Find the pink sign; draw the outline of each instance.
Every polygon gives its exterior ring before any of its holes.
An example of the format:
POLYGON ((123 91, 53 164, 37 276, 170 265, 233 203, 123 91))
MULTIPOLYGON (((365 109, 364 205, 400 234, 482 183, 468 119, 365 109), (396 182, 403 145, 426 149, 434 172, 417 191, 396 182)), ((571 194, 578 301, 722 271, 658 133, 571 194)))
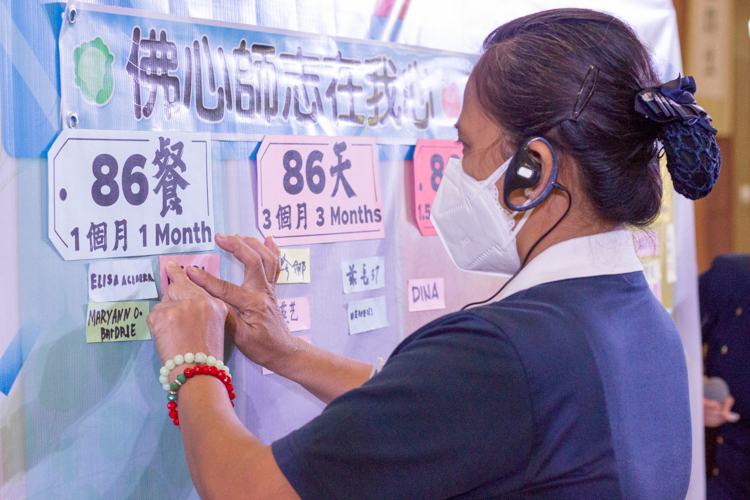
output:
POLYGON ((445 308, 444 286, 444 278, 430 278, 428 279, 416 279, 408 280, 408 311, 410 312, 443 309, 445 308))
POLYGON ((375 138, 358 137, 282 136, 266 135, 257 154, 257 182, 258 226, 264 237, 273 236, 279 245, 294 245, 385 238, 375 138))
MULTIPOLYGON (((313 343, 311 341, 312 334, 305 334, 307 335, 303 335, 297 336, 301 339, 309 344, 313 343)), ((262 375, 266 375, 273 374, 276 373, 270 370, 269 370, 264 367, 262 367, 262 375)))
POLYGON ((170 282, 167 275, 165 267, 166 263, 171 260, 180 265, 183 269, 187 266, 193 266, 203 270, 218 278, 220 277, 220 254, 180 254, 176 255, 166 255, 160 256, 159 262, 160 282, 161 292, 163 295, 170 282))
POLYGON ((294 298, 287 298, 277 299, 277 303, 289 329, 293 332, 310 329, 310 297, 298 297, 294 298))
POLYGON ((447 140, 419 139, 415 147, 413 172, 414 200, 414 211, 417 225, 422 235, 433 235, 437 234, 430 220, 430 212, 436 192, 442 179, 444 169, 451 157, 462 158, 462 145, 455 141, 447 140))

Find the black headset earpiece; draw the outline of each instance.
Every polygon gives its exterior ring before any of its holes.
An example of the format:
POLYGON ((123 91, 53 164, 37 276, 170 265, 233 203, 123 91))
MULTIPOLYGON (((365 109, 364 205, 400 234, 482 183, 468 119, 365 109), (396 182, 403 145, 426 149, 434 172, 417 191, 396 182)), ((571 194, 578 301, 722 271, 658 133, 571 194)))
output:
POLYGON ((503 198, 507 207, 514 211, 526 211, 539 205, 549 194, 555 185, 558 171, 558 161, 553 147, 547 140, 541 137, 533 137, 524 141, 511 160, 505 175, 503 191, 503 198), (552 171, 545 187, 540 195, 529 203, 522 206, 514 205, 510 200, 510 194, 517 189, 524 189, 536 187, 542 176, 542 164, 532 156, 529 146, 534 141, 539 141, 545 144, 550 150, 553 160, 552 171))

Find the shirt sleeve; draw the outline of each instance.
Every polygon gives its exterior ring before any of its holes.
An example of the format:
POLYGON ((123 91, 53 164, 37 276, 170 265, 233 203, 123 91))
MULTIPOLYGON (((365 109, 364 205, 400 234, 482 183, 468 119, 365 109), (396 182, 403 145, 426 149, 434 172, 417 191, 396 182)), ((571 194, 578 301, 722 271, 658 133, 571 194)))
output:
POLYGON ((472 313, 460 313, 442 318, 415 333, 399 346, 380 372, 358 389, 350 391, 331 402, 319 417, 271 445, 275 459, 288 480, 302 498, 445 498, 455 496, 492 481, 506 481, 509 491, 520 488, 531 451, 533 430, 531 400, 523 368, 514 348, 497 327, 472 313))

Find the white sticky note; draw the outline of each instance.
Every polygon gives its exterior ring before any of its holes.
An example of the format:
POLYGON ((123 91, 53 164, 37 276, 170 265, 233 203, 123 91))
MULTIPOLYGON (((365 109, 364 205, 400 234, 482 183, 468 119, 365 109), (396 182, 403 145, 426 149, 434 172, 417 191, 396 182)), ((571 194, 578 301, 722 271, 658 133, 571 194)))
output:
POLYGON ((444 278, 429 278, 427 279, 416 279, 408 280, 408 312, 445 309, 444 286, 444 278))
MULTIPOLYGON (((309 344, 311 344, 311 340, 312 334, 307 334, 305 335, 299 335, 298 337, 309 344)), ((276 373, 264 367, 262 367, 262 375, 266 375, 273 374, 276 373)))
POLYGON ((90 302, 106 302, 127 301, 149 299, 157 299, 158 295, 151 259, 118 259, 120 260, 97 261, 90 263, 87 283, 90 302))
POLYGON ((381 328, 387 327, 388 325, 385 296, 372 298, 348 303, 347 308, 349 330, 349 334, 357 334, 381 328))
POLYGON ((309 248, 280 248, 281 255, 280 258, 280 267, 281 271, 277 283, 282 284, 311 283, 310 268, 310 252, 309 248))
POLYGON ((384 257, 379 256, 341 262, 341 267, 344 293, 350 293, 383 288, 385 283, 385 276, 384 257))

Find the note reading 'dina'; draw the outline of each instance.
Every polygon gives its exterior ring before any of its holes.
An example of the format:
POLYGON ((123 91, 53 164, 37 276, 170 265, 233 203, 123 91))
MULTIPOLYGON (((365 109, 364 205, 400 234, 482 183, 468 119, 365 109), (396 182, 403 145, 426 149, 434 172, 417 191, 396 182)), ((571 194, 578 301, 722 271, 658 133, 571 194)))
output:
POLYGON ((445 309, 444 284, 444 278, 431 278, 427 279, 416 279, 408 280, 408 311, 410 312, 445 309))

